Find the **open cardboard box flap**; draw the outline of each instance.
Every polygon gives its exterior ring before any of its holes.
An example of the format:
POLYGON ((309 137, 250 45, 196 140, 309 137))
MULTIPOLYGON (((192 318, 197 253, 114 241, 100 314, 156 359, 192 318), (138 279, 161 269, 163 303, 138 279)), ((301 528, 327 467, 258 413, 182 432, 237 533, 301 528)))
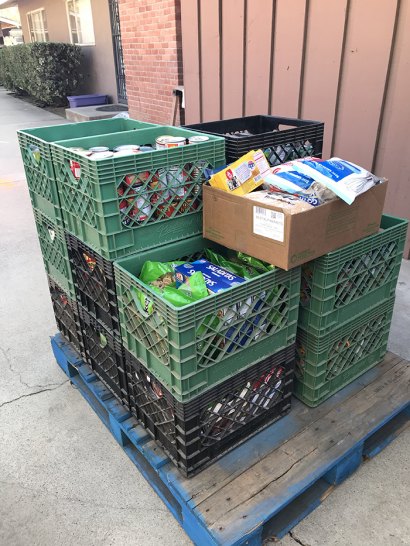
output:
POLYGON ((297 214, 284 213, 280 206, 256 202, 237 195, 233 195, 205 184, 203 188, 204 209, 203 214, 203 236, 234 250, 243 252, 287 270, 316 258, 324 254, 377 232, 379 228, 388 184, 386 182, 377 185, 355 199, 351 206, 339 199, 297 214))

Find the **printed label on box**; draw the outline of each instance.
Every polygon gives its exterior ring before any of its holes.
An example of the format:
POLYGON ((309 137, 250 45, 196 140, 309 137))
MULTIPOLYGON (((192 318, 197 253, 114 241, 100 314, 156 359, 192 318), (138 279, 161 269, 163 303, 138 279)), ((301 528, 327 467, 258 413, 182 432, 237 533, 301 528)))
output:
POLYGON ((280 242, 284 242, 284 213, 275 211, 261 207, 253 206, 253 231, 255 234, 264 236, 280 242))

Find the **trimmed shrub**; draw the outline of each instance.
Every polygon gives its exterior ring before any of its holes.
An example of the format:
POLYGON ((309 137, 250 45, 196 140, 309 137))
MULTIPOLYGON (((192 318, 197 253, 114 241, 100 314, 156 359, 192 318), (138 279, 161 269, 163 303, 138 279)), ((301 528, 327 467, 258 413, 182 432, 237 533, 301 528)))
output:
POLYGON ((48 105, 65 105, 67 95, 71 95, 79 85, 81 77, 79 70, 81 62, 81 47, 69 44, 49 42, 37 42, 29 44, 22 44, 2 48, 0 52, 0 83, 7 89, 19 93, 25 93, 48 105))

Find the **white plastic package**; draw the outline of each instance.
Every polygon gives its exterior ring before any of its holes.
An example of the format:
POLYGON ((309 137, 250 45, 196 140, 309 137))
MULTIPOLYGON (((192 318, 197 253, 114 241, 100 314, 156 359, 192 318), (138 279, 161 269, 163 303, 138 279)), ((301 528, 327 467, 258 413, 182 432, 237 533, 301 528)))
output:
POLYGON ((272 168, 270 174, 264 176, 264 181, 263 188, 273 191, 280 190, 291 194, 308 203, 313 206, 317 206, 336 197, 334 193, 325 187, 318 183, 311 177, 297 171, 294 167, 295 163, 301 160, 297 160, 272 168))
POLYGON ((313 158, 303 159, 293 162, 294 169, 306 176, 311 177, 317 182, 327 187, 348 204, 352 204, 357 196, 365 192, 378 183, 382 182, 382 180, 363 168, 355 164, 339 158, 335 157, 328 160, 324 160, 313 158))

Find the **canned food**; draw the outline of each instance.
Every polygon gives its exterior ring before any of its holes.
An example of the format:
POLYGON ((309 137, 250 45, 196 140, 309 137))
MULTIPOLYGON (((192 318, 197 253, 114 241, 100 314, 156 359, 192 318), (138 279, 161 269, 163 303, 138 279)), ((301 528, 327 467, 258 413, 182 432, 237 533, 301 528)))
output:
POLYGON ((204 171, 207 167, 208 165, 207 161, 203 160, 200 160, 193 164, 192 165, 192 166, 190 178, 192 181, 200 182, 202 180, 204 171))
POLYGON ((88 268, 93 272, 96 266, 96 259, 90 256, 86 253, 84 251, 83 256, 83 257, 85 261, 88 268))
POLYGON ((119 157, 123 157, 127 156, 128 157, 131 155, 135 155, 140 153, 140 150, 130 151, 132 150, 126 150, 122 151, 114 152, 116 158, 119 157))
POLYGON ((172 201, 169 201, 159 205, 158 206, 155 212, 155 214, 158 219, 169 218, 173 217, 177 212, 176 212, 180 204, 180 201, 176 200, 172 201))
POLYGON ((121 201, 119 206, 122 217, 122 221, 123 225, 128 226, 133 225, 137 223, 141 223, 148 219, 151 212, 151 206, 150 202, 143 197, 138 197, 135 199, 124 199, 121 201))
POLYGON ((168 169, 167 173, 167 177, 168 187, 171 194, 178 198, 183 198, 186 193, 185 183, 187 182, 187 173, 180 167, 176 166, 168 169))
POLYGON ((113 152, 117 153, 120 152, 139 152, 140 147, 139 145, 131 144, 128 144, 124 145, 120 145, 113 148, 113 152))
POLYGON ((149 175, 149 172, 140 173, 140 175, 134 174, 129 174, 124 177, 124 181, 126 185, 130 187, 137 186, 141 185, 143 179, 144 179, 145 175, 149 175))
POLYGON ((144 145, 145 146, 140 146, 140 150, 138 151, 143 152, 150 152, 154 151, 154 148, 152 146, 144 145))
POLYGON ((164 135, 159 137, 156 139, 156 148, 159 149, 164 149, 177 147, 186 145, 186 138, 184 137, 172 136, 168 135, 164 135))
POLYGON ((190 198, 188 198, 184 201, 183 201, 179 209, 179 213, 182 214, 189 212, 193 212, 198 208, 199 204, 197 200, 190 198))
POLYGON ((156 176, 153 177, 150 183, 150 187, 153 193, 150 201, 154 204, 160 201, 168 201, 171 196, 170 192, 168 188, 167 174, 165 169, 158 169, 156 176))
POLYGON ((97 147, 93 147, 89 148, 89 152, 94 153, 108 152, 109 150, 109 148, 105 146, 95 146, 97 147))
MULTIPOLYGON (((73 175, 76 179, 79 179, 81 175, 81 167, 79 163, 75 160, 70 160, 70 169, 73 175)), ((67 149, 69 150, 76 153, 83 153, 85 152, 84 148, 80 147, 71 147, 67 149)))
POLYGON ((93 152, 89 155, 87 156, 91 159, 97 160, 102 159, 112 158, 114 155, 114 153, 110 151, 103 151, 101 152, 93 152))
POLYGON ((128 214, 130 218, 132 223, 142 223, 148 219, 151 212, 151 206, 150 202, 148 202, 142 197, 138 197, 134 201, 134 205, 128 214))
POLYGON ((189 138, 188 141, 189 144, 196 144, 205 142, 209 140, 209 137, 204 135, 196 135, 189 138))

